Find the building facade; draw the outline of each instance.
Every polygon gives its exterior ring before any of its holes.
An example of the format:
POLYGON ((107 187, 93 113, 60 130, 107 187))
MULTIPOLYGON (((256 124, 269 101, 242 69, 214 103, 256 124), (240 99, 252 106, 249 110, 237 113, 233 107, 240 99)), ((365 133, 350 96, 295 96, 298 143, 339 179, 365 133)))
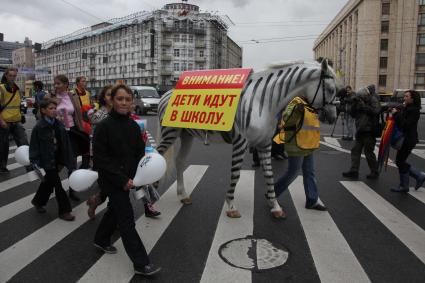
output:
POLYGON ((345 85, 351 85, 356 89, 371 84, 375 84, 381 92, 391 92, 395 89, 405 89, 410 88, 425 89, 425 0, 350 0, 337 15, 317 39, 313 47, 315 58, 324 57, 332 60, 345 85))
POLYGON ((199 7, 195 5, 184 3, 173 3, 165 5, 162 9, 151 12, 141 12, 95 25, 62 37, 43 43, 41 49, 36 52, 35 66, 37 79, 42 80, 48 88, 52 87, 53 77, 58 74, 66 74, 72 83, 79 76, 87 76, 89 88, 99 88, 107 84, 113 84, 120 80, 129 85, 150 85, 158 87, 162 92, 173 87, 182 71, 223 68, 242 67, 242 49, 227 36, 228 26, 224 19, 219 16, 200 12, 199 7))
POLYGON ((7 68, 12 66, 13 65, 12 52, 17 49, 25 46, 24 45, 23 43, 15 42, 8 42, 4 41, 4 37, 3 33, 0 33, 0 75, 2 75, 3 71, 7 68))
POLYGON ((33 52, 32 43, 27 37, 24 42, 24 47, 13 50, 12 55, 12 65, 19 70, 16 82, 19 88, 23 91, 25 88, 25 82, 30 80, 34 80, 35 76, 34 71, 34 57, 33 52))

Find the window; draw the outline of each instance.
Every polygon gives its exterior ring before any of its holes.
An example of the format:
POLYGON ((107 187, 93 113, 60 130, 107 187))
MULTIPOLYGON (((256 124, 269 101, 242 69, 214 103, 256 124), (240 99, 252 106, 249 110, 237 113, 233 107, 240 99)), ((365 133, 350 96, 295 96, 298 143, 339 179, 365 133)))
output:
POLYGON ((179 34, 174 34, 173 39, 174 42, 179 42, 180 41, 180 37, 179 34))
POLYGON ((187 40, 187 35, 186 34, 182 34, 181 37, 181 42, 186 42, 187 40))
POLYGON ((416 56, 416 65, 425 66, 425 53, 418 53, 416 56))
POLYGON ((381 39, 381 50, 383 51, 387 51, 388 49, 388 39, 381 39))
POLYGON ((193 43, 193 35, 189 35, 188 37, 188 41, 189 43, 193 43))
POLYGON ((179 71, 179 63, 174 63, 174 71, 179 71))
POLYGON ((419 0, 419 5, 425 5, 425 0, 419 0))
POLYGON ((188 49, 188 57, 193 57, 194 52, 193 51, 195 50, 191 49, 188 49))
POLYGON ((379 86, 382 87, 386 87, 387 76, 385 75, 379 75, 379 86))
POLYGON ((188 63, 188 70, 193 70, 193 63, 188 63))
POLYGON ((389 21, 382 21, 381 24, 381 32, 384 33, 388 33, 389 29, 389 21))
POLYGON ((179 57, 180 55, 180 50, 178 49, 174 49, 174 55, 175 57, 179 57))
POLYGON ((425 25, 425 13, 420 13, 418 19, 418 25, 422 26, 425 25))
POLYGON ((381 57, 380 60, 380 68, 383 69, 387 68, 388 60, 388 58, 386 57, 381 57))
POLYGON ((421 45, 421 46, 425 45, 425 34, 418 34, 418 36, 417 45, 421 45))
POLYGON ((204 57, 204 52, 205 51, 201 50, 199 52, 199 57, 204 57))
POLYGON ((415 84, 422 85, 424 85, 425 83, 425 73, 417 73, 416 76, 415 80, 415 84))
POLYGON ((382 15, 389 15, 390 13, 390 3, 382 3, 382 15))

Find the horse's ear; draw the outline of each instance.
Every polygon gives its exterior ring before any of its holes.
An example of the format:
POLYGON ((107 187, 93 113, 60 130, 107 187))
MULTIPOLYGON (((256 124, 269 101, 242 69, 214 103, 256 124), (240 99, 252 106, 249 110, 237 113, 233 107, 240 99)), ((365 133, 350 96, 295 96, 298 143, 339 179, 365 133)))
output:
POLYGON ((328 70, 328 59, 324 58, 321 63, 321 69, 323 72, 327 72, 328 70))

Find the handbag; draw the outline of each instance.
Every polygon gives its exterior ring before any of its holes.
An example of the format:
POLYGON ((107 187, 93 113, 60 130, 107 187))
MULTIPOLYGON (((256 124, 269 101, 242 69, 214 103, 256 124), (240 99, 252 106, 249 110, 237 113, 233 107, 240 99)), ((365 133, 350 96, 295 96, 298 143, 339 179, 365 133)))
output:
POLYGON ((391 136, 390 143, 391 147, 392 147, 397 150, 400 150, 403 144, 404 140, 404 135, 402 131, 396 126, 395 125, 393 132, 391 136))

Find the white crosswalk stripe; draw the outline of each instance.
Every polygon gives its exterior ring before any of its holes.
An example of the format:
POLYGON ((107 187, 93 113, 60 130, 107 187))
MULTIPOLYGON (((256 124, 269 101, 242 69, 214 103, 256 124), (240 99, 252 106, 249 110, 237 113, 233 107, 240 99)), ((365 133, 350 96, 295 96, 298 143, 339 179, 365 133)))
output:
MULTIPOLYGON (((288 217, 298 218, 318 276, 322 282, 371 282, 370 275, 366 272, 362 261, 354 254, 348 238, 342 234, 331 212, 323 212, 304 209, 305 197, 302 178, 298 177, 290 186, 288 195, 292 200, 296 211, 288 212, 288 217)), ((234 239, 241 238, 254 234, 254 203, 264 201, 255 199, 254 194, 255 186, 255 170, 242 170, 240 179, 235 192, 235 203, 242 215, 240 219, 229 219, 225 213, 226 206, 222 207, 218 222, 213 224, 215 229, 209 249, 203 260, 201 282, 253 282, 254 275, 251 271, 233 267, 224 262, 218 254, 219 247, 224 243, 234 239)), ((73 209, 77 221, 69 222, 56 219, 18 240, 0 252, 0 282, 6 282, 29 265, 72 233, 80 233, 76 230, 88 221, 86 204, 82 203, 73 209)), ((425 231, 391 204, 365 184, 357 181, 342 181, 341 183, 350 194, 346 194, 360 205, 363 210, 371 213, 393 234, 400 240, 400 245, 409 250, 425 264, 425 231)), ((176 181, 165 192, 155 206, 163 214, 158 219, 151 219, 141 216, 136 222, 136 228, 142 239, 149 254, 175 219, 183 205, 176 198, 176 181)), ((78 282, 129 282, 134 276, 132 265, 125 252, 122 242, 119 240, 114 244, 118 250, 117 255, 104 255, 85 270, 78 282)), ((33 208, 30 202, 35 194, 29 194, 0 207, 0 225, 22 213, 33 208)), ((190 165, 185 171, 185 187, 189 195, 195 190, 203 177, 208 171, 208 165, 190 165)), ((31 180, 27 173, 19 185, 16 179, 12 182, 2 181, 0 189, 0 193, 12 188, 18 187, 31 180), (8 185, 7 189, 3 189, 3 185, 8 185)), ((417 192, 412 188, 408 194, 418 200, 420 205, 425 204, 425 188, 420 188, 417 192)), ((62 184, 64 188, 68 189, 68 179, 63 179, 62 184)), ((327 139, 326 143, 338 147, 334 140, 327 139)), ((96 211, 101 212, 106 206, 105 202, 96 211)), ((93 235, 87 235, 87 241, 91 241, 93 235)), ((333 203, 329 201, 326 205, 331 208, 333 203)), ((163 272, 174 272, 170 270, 163 272)))
POLYGON ((425 231, 403 214, 401 213, 393 206, 381 197, 374 191, 372 189, 362 182, 348 182, 342 181, 342 183, 350 193, 354 196, 370 211, 376 216, 380 222, 384 225, 397 237, 425 264, 425 246, 424 242, 425 236, 425 231))
POLYGON ((226 205, 224 204, 217 227, 213 243, 212 243, 201 281, 202 283, 219 282, 252 282, 251 271, 235 268, 227 264, 219 257, 218 252, 219 246, 224 243, 237 238, 242 238, 253 234, 253 216, 254 194, 254 183, 255 171, 241 171, 241 178, 236 187, 235 195, 236 205, 243 217, 236 219, 231 219, 226 216, 226 205), (216 271, 220 269, 220 273, 216 271))
POLYGON ((348 244, 332 219, 328 212, 320 212, 313 210, 308 210, 304 208, 305 200, 302 177, 300 176, 290 185, 289 190, 291 195, 306 236, 316 267, 317 271, 322 282, 370 282, 369 278, 356 258, 348 244), (333 259, 330 261, 325 261, 324 258, 333 259))

